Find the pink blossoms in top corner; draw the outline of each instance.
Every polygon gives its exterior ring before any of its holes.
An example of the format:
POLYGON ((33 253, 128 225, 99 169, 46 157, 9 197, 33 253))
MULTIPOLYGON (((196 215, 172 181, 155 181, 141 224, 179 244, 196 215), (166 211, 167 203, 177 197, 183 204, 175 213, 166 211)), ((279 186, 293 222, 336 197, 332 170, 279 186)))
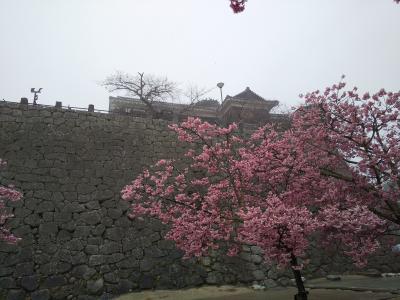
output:
MULTIPOLYGON (((0 239, 7 243, 14 244, 21 239, 14 236, 5 225, 6 221, 13 216, 13 215, 8 212, 5 206, 5 201, 9 200, 10 201, 17 201, 22 198, 22 194, 14 189, 12 186, 6 187, 0 185, 0 239)), ((0 158, 0 167, 4 167, 7 163, 0 158)))
MULTIPOLYGON (((231 3, 230 6, 232 9, 234 13, 238 13, 243 12, 245 8, 245 3, 248 1, 246 0, 230 0, 231 3)), ((395 3, 399 4, 400 2, 400 0, 394 0, 395 3)))
POLYGON ((234 13, 239 13, 243 11, 244 11, 245 7, 245 2, 247 2, 247 0, 230 0, 231 3, 230 6, 232 9, 234 13))

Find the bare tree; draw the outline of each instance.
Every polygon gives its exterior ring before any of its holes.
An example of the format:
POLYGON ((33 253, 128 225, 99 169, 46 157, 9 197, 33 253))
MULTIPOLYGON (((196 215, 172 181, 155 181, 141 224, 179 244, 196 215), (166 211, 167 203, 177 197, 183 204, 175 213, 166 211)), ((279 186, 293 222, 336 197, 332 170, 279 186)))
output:
POLYGON ((144 103, 153 117, 158 118, 163 114, 163 111, 155 105, 155 102, 163 102, 172 99, 177 89, 175 83, 170 81, 166 78, 156 77, 152 75, 146 75, 143 73, 138 72, 136 76, 133 76, 127 73, 121 72, 116 72, 118 73, 108 76, 102 84, 108 91, 112 92, 121 91, 126 93, 126 95, 137 99, 144 103))
POLYGON ((273 107, 270 111, 271 114, 284 115, 288 115, 288 116, 292 114, 293 113, 293 109, 286 104, 284 103, 279 103, 277 106, 273 107))
POLYGON ((185 98, 185 102, 188 104, 182 108, 179 112, 181 115, 184 114, 190 114, 193 110, 194 106, 198 103, 207 99, 203 97, 215 88, 208 89, 206 88, 201 88, 197 86, 192 84, 187 87, 183 93, 183 94, 185 98))
POLYGON ((201 88, 197 86, 192 84, 187 87, 183 94, 188 99, 190 104, 193 104, 203 100, 204 96, 216 88, 213 88, 209 89, 205 88, 201 88))

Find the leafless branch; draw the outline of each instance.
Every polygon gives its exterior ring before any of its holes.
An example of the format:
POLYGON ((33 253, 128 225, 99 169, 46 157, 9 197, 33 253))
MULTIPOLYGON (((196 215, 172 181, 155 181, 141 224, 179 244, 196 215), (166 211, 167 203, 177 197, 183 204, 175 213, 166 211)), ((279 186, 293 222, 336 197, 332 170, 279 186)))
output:
POLYGON ((162 102, 173 98, 176 91, 176 84, 168 80, 167 78, 157 77, 138 72, 136 76, 133 76, 127 73, 121 72, 116 72, 115 74, 108 76, 102 84, 109 92, 116 92, 120 91, 125 92, 126 95, 137 99, 144 103, 153 117, 157 117, 162 112, 157 109, 154 104, 156 102, 162 102))

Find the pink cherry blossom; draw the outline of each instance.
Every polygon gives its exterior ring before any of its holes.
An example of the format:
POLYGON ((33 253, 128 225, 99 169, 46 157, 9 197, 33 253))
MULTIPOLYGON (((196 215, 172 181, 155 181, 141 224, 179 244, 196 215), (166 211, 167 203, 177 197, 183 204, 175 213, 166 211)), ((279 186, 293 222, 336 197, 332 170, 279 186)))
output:
POLYGON ((245 2, 247 2, 247 0, 230 0, 231 3, 230 6, 232 9, 234 13, 238 13, 243 11, 245 8, 245 2))
MULTIPOLYGON (((6 187, 0 185, 0 239, 7 243, 14 244, 20 239, 14 236, 5 225, 6 221, 13 216, 11 213, 9 213, 5 205, 5 201, 17 201, 21 199, 22 195, 21 193, 15 190, 12 186, 6 187)), ((6 166, 6 162, 0 159, 0 167, 6 166)))
POLYGON ((357 94, 344 91, 345 84, 332 86, 323 96, 316 93, 309 93, 306 97, 306 106, 298 109, 293 118, 293 133, 307 145, 325 152, 341 161, 344 169, 340 172, 332 171, 332 167, 324 166, 322 171, 327 175, 333 176, 364 194, 363 199, 365 205, 380 218, 400 225, 400 209, 399 205, 400 193, 400 124, 400 92, 388 92, 383 89, 372 95, 372 100, 367 92, 361 99, 357 94))

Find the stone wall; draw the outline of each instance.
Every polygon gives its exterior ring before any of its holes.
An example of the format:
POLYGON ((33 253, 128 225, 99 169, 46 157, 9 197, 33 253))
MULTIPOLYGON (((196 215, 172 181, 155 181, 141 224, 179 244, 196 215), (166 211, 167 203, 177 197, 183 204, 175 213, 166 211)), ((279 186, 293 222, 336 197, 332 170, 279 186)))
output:
MULTIPOLYGON (((182 252, 176 249, 173 242, 164 240, 165 227, 157 221, 148 219, 132 220, 126 216, 128 204, 120 199, 120 189, 133 179, 142 168, 160 158, 180 155, 183 150, 177 143, 174 134, 167 129, 165 121, 135 118, 127 116, 82 112, 7 103, 3 102, 0 106, 0 157, 8 161, 8 168, 2 173, 1 184, 14 184, 25 195, 22 201, 8 204, 15 216, 8 224, 15 235, 23 239, 18 245, 0 244, 0 299, 107 299, 112 295, 124 293, 133 290, 156 288, 179 288, 204 284, 239 283, 251 283, 256 281, 270 286, 289 283, 290 274, 276 272, 274 268, 263 264, 259 248, 245 246, 239 258, 231 258, 215 255, 200 260, 182 260, 182 252)), ((324 256, 313 268, 315 275, 329 270, 330 259, 324 256)), ((387 263, 388 272, 400 266, 387 263)))

